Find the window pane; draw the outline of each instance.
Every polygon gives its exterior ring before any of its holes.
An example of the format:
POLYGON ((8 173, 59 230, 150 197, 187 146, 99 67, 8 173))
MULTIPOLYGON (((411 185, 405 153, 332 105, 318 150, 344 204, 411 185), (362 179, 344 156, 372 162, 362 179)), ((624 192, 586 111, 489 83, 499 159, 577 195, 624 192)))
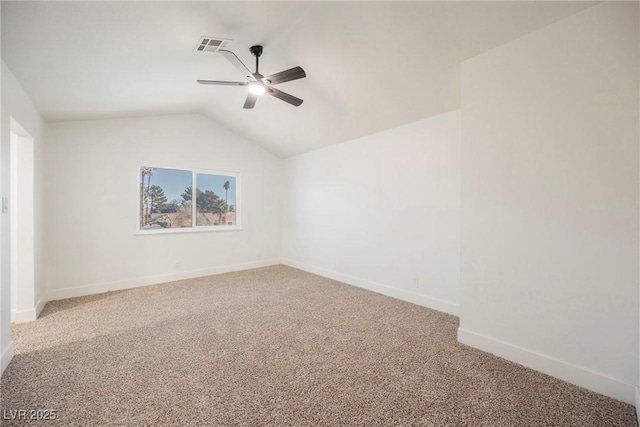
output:
POLYGON ((198 173, 196 176, 196 226, 236 225, 236 177, 230 176, 198 173))
POLYGON ((192 227, 191 197, 192 172, 187 170, 141 167, 140 172, 140 229, 158 229, 192 227))

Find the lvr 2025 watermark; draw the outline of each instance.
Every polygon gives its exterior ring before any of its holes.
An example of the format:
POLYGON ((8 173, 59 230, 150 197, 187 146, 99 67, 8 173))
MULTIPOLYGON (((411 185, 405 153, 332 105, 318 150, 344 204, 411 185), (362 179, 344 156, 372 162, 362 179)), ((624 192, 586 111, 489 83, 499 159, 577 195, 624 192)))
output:
POLYGON ((6 409, 2 409, 2 420, 9 421, 52 421, 57 419, 58 415, 58 411, 53 409, 6 409))

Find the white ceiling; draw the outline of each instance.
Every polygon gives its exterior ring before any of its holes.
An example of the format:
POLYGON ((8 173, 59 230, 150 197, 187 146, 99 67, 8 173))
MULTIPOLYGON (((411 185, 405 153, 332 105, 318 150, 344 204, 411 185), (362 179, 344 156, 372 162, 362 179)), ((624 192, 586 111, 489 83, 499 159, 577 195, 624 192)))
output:
POLYGON ((2 57, 48 122, 200 112, 280 156, 287 157, 428 117, 459 107, 459 62, 595 4, 589 2, 172 2, 1 2, 2 57), (261 97, 253 110, 242 109, 247 88, 197 85, 196 79, 243 81, 242 77, 221 54, 194 52, 194 47, 202 34, 232 39, 228 49, 233 50, 252 71, 255 63, 247 48, 256 43, 265 46, 259 69, 265 76, 300 64, 309 77, 277 86, 281 89, 306 101, 297 108, 271 97, 261 97))

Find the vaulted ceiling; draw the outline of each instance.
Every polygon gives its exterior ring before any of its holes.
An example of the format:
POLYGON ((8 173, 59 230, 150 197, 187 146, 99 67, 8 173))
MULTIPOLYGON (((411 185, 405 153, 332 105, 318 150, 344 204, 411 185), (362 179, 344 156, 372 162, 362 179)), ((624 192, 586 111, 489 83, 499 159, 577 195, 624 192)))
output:
POLYGON ((67 121, 199 112, 284 158, 452 110, 459 106, 459 62, 589 7, 593 2, 138 2, 1 2, 2 57, 47 121, 67 121), (300 64, 308 78, 281 84, 279 88, 305 100, 298 108, 271 97, 261 97, 253 110, 242 109, 247 88, 197 85, 197 79, 242 81, 242 76, 221 54, 195 52, 196 43, 202 35, 233 39, 227 48, 235 52, 251 70, 255 61, 247 49, 254 44, 265 45, 259 68, 265 76, 300 64))

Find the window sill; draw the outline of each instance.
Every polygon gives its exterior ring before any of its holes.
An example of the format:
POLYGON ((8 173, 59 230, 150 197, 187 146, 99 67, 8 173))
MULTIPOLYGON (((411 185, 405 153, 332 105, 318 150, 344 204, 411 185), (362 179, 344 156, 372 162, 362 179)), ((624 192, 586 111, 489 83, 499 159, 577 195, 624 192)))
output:
POLYGON ((196 227, 174 228, 165 229, 165 228, 154 229, 140 230, 136 230, 133 234, 138 236, 143 235, 162 235, 182 233, 192 233, 213 232, 236 231, 241 231, 244 229, 240 226, 237 225, 233 226, 204 226, 196 227))

